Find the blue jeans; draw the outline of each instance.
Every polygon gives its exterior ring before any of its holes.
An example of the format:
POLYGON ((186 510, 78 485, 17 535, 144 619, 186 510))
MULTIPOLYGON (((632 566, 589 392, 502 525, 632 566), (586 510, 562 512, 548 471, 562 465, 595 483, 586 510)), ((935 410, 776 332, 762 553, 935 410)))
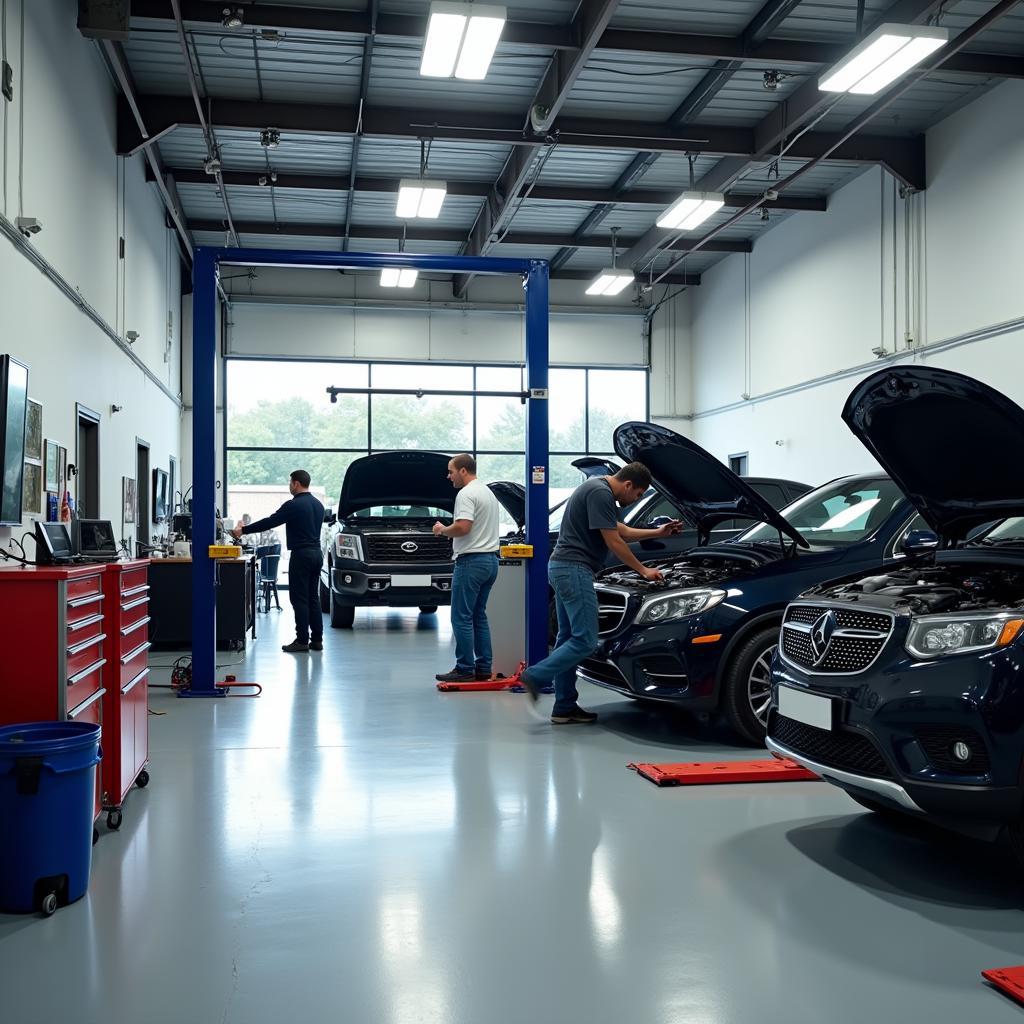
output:
POLYGON ((451 623, 456 642, 456 670, 469 673, 490 673, 492 668, 492 647, 490 630, 486 614, 486 604, 498 572, 498 558, 497 554, 478 553, 461 555, 456 559, 452 584, 451 623))
POLYGON ((593 573, 588 566, 581 564, 550 561, 548 569, 548 578, 555 595, 558 624, 558 632, 554 650, 548 657, 528 669, 529 679, 539 688, 553 684, 556 693, 552 714, 566 713, 576 706, 578 695, 576 684, 576 667, 598 647, 598 608, 593 573))

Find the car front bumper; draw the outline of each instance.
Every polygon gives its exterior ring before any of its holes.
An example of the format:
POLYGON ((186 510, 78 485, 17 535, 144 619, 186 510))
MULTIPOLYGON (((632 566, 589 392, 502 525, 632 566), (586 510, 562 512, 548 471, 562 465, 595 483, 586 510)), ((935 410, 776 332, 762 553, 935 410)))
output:
POLYGON ((343 606, 374 606, 411 607, 451 605, 452 566, 446 563, 409 566, 382 566, 339 562, 334 566, 331 584, 335 602, 343 606))

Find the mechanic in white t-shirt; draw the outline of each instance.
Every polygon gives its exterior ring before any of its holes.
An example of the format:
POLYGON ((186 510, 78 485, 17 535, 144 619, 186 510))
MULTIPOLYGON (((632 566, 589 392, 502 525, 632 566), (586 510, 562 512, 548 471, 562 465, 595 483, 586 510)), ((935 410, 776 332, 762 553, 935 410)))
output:
POLYGON ((498 573, 499 529, 500 507, 490 488, 476 478, 476 461, 470 454, 458 454, 449 461, 447 475, 457 492, 451 526, 436 522, 433 527, 434 535, 452 537, 455 562, 452 586, 451 621, 456 643, 456 665, 451 671, 436 675, 437 681, 450 682, 482 681, 492 678, 492 645, 485 605, 498 573))

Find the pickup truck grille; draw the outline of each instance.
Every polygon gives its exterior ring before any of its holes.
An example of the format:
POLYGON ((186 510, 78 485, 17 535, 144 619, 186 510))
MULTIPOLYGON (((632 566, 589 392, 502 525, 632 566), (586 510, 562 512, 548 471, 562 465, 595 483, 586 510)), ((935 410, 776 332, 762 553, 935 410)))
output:
POLYGON ((453 559, 451 539, 444 537, 436 537, 430 534, 395 533, 397 534, 368 534, 363 537, 366 554, 366 562, 374 564, 412 564, 449 562, 453 559))

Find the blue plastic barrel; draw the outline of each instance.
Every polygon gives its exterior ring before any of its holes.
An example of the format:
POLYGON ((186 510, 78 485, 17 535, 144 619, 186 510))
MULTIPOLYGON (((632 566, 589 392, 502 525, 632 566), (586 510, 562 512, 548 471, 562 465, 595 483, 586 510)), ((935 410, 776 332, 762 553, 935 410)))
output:
POLYGON ((43 722, 0 727, 0 833, 5 839, 0 845, 0 912, 27 913, 42 909, 46 914, 81 897, 86 892, 91 865, 96 767, 100 759, 100 725, 74 722, 43 722))

